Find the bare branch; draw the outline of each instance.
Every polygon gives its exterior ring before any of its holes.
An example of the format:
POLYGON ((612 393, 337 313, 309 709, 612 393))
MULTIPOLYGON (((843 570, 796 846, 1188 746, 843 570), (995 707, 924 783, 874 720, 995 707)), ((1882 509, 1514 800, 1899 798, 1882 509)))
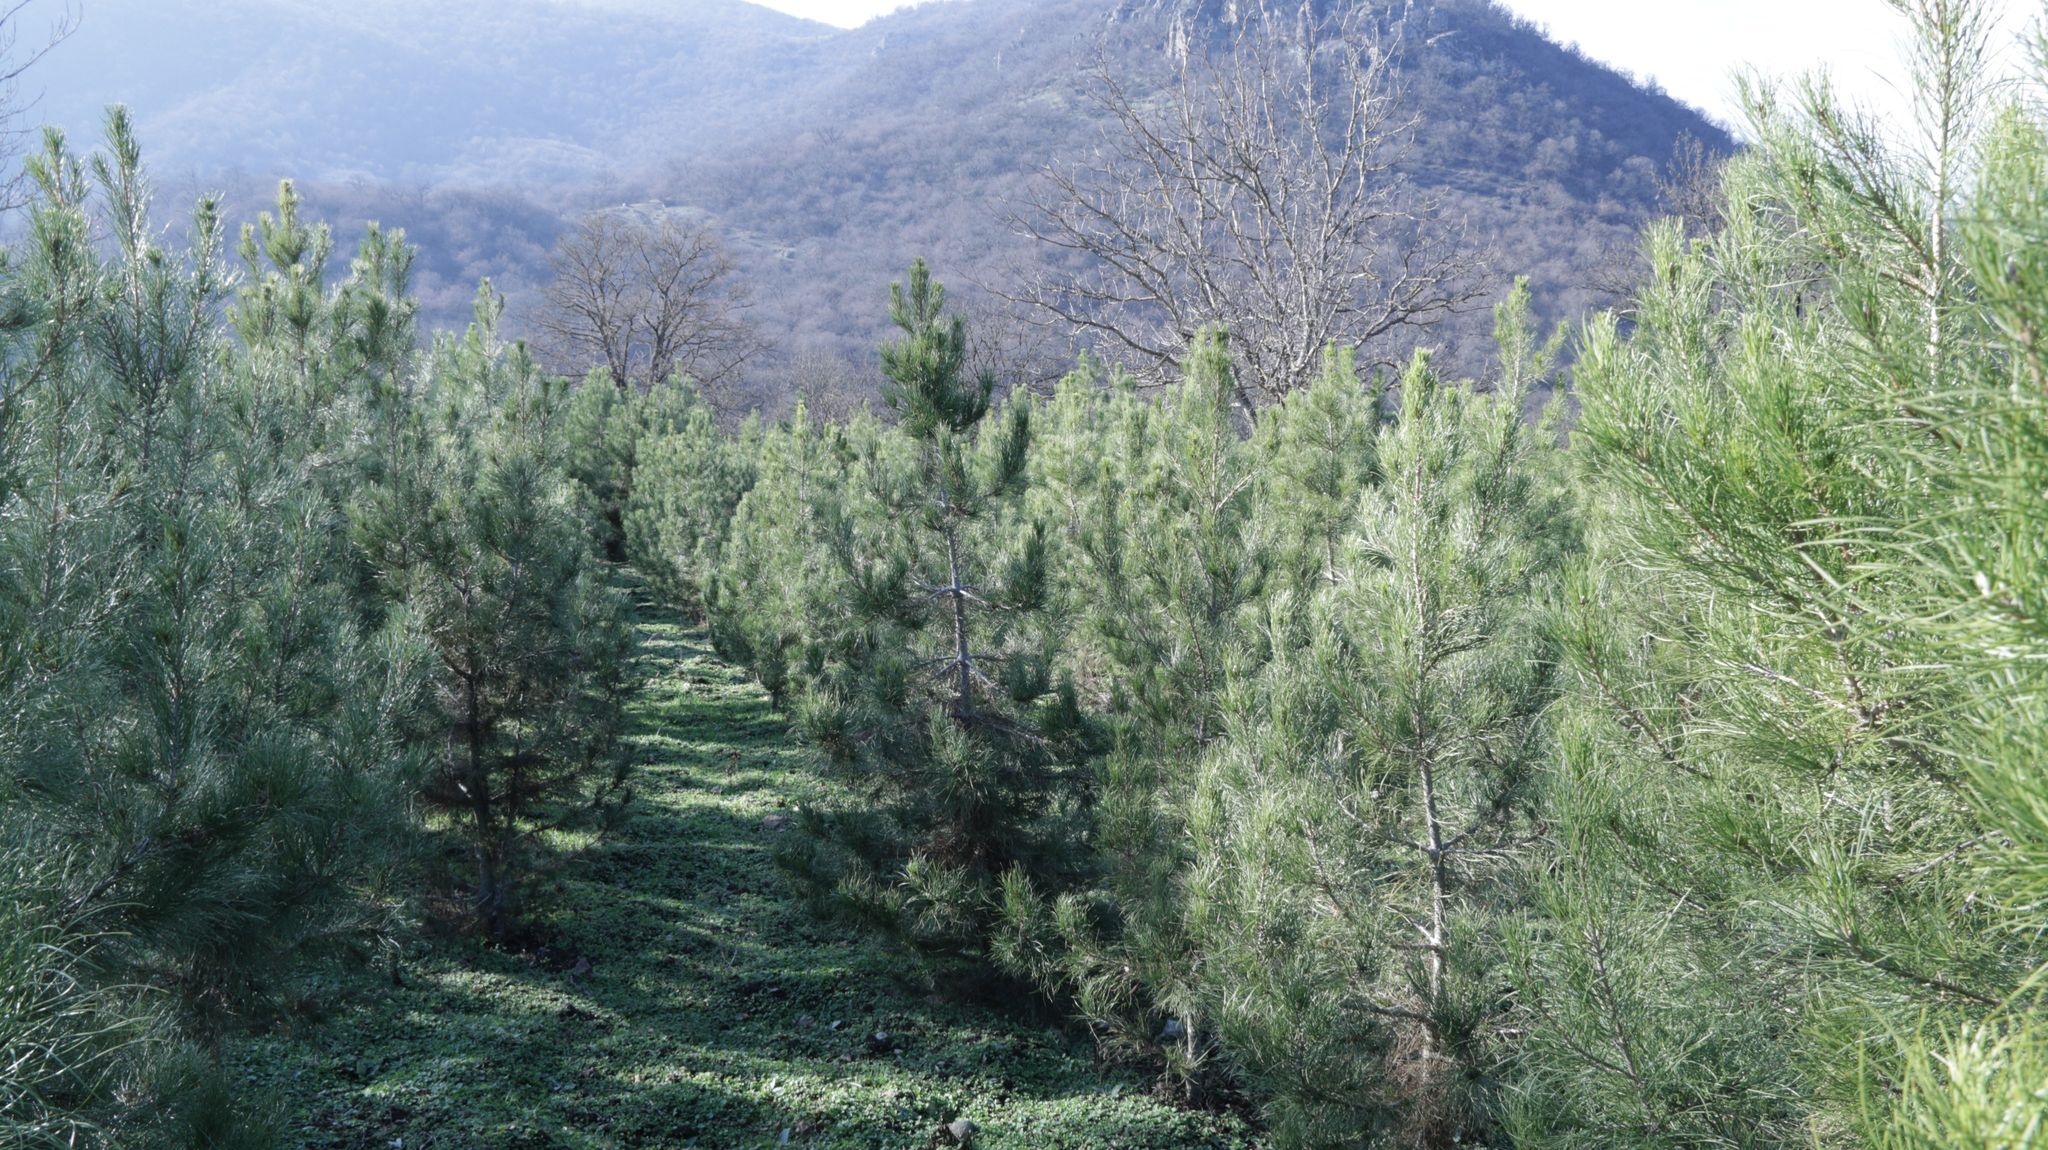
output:
POLYGON ((681 374, 708 388, 732 381, 762 344, 742 315, 752 302, 743 285, 734 279, 734 263, 710 230, 665 213, 651 218, 623 209, 595 212, 557 245, 552 260, 554 273, 537 320, 544 352, 564 371, 604 366, 618 386, 651 387, 681 374))
POLYGON ((1401 109, 1395 59, 1367 11, 1340 18, 1252 16, 1214 53, 1189 27, 1173 29, 1179 64, 1171 91, 1133 92, 1104 55, 1098 60, 1092 93, 1111 125, 1090 158, 1044 171, 1039 192, 1012 226, 1068 259, 1068 269, 1038 275, 1011 298, 1034 309, 1042 321, 1092 341, 1148 383, 1175 378, 1181 357, 1204 327, 1228 328, 1251 406, 1262 406, 1314 380, 1328 346, 1370 347, 1405 329, 1423 327, 1478 302, 1480 261, 1457 223, 1442 218, 1437 202, 1409 187, 1395 168, 1413 126, 1401 109))
POLYGON ((66 0, 28 51, 19 51, 24 12, 31 7, 31 0, 0 0, 0 167, 6 170, 0 177, 0 212, 16 208, 24 203, 24 175, 14 164, 22 152, 22 141, 31 129, 21 126, 24 114, 36 101, 21 98, 20 78, 75 31, 82 16, 82 0, 66 0))

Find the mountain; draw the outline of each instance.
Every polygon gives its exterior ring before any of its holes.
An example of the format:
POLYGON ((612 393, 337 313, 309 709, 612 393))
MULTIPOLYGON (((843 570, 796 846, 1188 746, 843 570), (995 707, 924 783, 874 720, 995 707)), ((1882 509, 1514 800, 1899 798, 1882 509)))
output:
POLYGON ((756 122, 785 112, 791 96, 834 71, 829 43, 838 30, 736 0, 350 0, 90 0, 77 31, 38 65, 30 85, 43 91, 39 118, 90 130, 110 103, 129 104, 157 163, 173 172, 288 174, 310 181, 353 178, 447 186, 585 184, 631 168, 652 150, 687 153, 734 143, 756 122))
MULTIPOLYGON (((297 175, 313 206, 346 230, 372 218, 403 228, 423 247, 420 286, 434 320, 461 323, 478 277, 488 275, 520 305, 535 298, 551 243, 581 210, 632 203, 700 218, 723 234, 755 291, 755 317, 787 361, 806 352, 866 363, 883 328, 886 283, 921 254, 976 307, 975 282, 1000 282, 1041 258, 1005 224, 1048 161, 1087 154, 1105 128, 1086 86, 1098 59, 1138 91, 1160 83, 1175 21, 1221 29, 1245 0, 952 0, 906 9, 847 32, 730 0, 92 0, 84 27, 30 76, 46 95, 37 113, 87 128, 107 100, 130 103, 160 178, 179 192, 221 188, 242 216, 262 207, 279 176, 297 175)), ((1554 43, 1489 0, 1371 0, 1400 32, 1405 98, 1419 125, 1406 172, 1494 249, 1498 273, 1531 275, 1545 316, 1568 318, 1601 301, 1593 276, 1657 209, 1659 173, 1685 137, 1726 152, 1734 142, 1700 113, 1554 43)), ((770 359, 758 398, 771 403, 781 385, 770 359)))
MULTIPOLYGON (((1106 127, 1086 88, 1099 52, 1125 83, 1158 98, 1174 20, 1188 15, 1184 6, 1152 11, 1120 0, 958 0, 907 10, 839 37, 842 53, 863 57, 863 65, 820 85, 795 117, 758 128, 745 151, 677 167, 649 193, 710 210, 746 246, 765 300, 776 300, 788 338, 844 348, 859 347, 882 333, 879 302, 887 280, 920 253, 957 278, 998 277, 1034 255, 1000 224, 1049 160, 1086 156, 1106 127)), ((1499 273, 1531 275, 1546 317, 1568 318, 1603 300, 1589 280, 1657 209, 1659 177, 1688 135, 1717 151, 1733 150, 1732 139, 1702 114, 1557 44, 1488 0, 1378 0, 1401 15, 1406 101, 1420 125, 1406 171, 1495 250, 1499 273)), ((1210 0, 1218 8, 1254 0, 1210 0)))

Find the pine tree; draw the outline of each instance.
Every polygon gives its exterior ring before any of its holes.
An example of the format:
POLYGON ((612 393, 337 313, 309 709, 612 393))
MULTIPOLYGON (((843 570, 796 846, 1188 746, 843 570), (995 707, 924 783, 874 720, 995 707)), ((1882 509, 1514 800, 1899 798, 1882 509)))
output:
POLYGON ((423 793, 459 828, 469 856, 468 902, 477 921, 494 939, 508 936, 551 831, 605 815, 627 796, 625 764, 616 744, 624 691, 628 640, 622 600, 607 584, 576 513, 577 497, 566 472, 565 383, 542 376, 522 347, 503 348, 495 335, 503 301, 484 286, 467 336, 439 340, 424 368, 415 407, 397 413, 375 486, 364 491, 353 509, 354 536, 390 597, 394 626, 428 644, 438 665, 435 691, 445 733, 444 749, 423 793))
POLYGON ((1042 515, 1062 526, 1049 553, 1060 609, 1079 621, 1063 655, 1094 706, 1109 714, 1114 750, 1098 759, 1088 833, 1090 881, 1066 893, 1012 880, 1006 884, 1000 956, 1006 966, 1070 1003, 1108 1052, 1158 1061, 1171 1088, 1191 1101, 1209 1101, 1220 1084, 1214 1072, 1214 1036, 1193 990, 1203 946, 1187 929, 1183 881, 1189 863, 1185 819, 1199 755, 1216 735, 1225 685, 1265 658, 1261 620, 1273 567, 1261 498, 1265 459, 1241 433, 1233 406, 1237 392, 1225 336, 1217 331, 1196 342, 1182 383, 1159 402, 1140 397, 1125 377, 1104 388, 1088 363, 1063 382, 1051 405, 1033 498, 1042 515))
POLYGON ((1225 333, 1209 331, 1192 348, 1184 380, 1163 405, 1144 404, 1129 394, 1107 400, 1100 418, 1108 433, 1098 450, 1099 469, 1080 490, 1055 496, 1078 507, 1065 560, 1066 599, 1086 625, 1080 641, 1101 667, 1114 710, 1130 713, 1147 730, 1149 743, 1161 753, 1197 751, 1213 739, 1214 715, 1224 683, 1250 639, 1249 617, 1265 592, 1271 560, 1259 527, 1260 458, 1240 432, 1234 406, 1237 389, 1225 333))
POLYGON ((53 136, 31 170, 40 176, 28 237, 10 255, 1 280, 0 334, 10 371, 0 402, 0 550, 0 701, 0 907, 0 986, 0 1056, 9 1070, 0 1083, 0 1139, 29 1147, 93 1142, 104 1120, 118 1115, 115 1092, 144 1034, 140 1010, 102 986, 90 964, 93 936, 63 910, 77 892, 82 864, 70 857, 40 792, 69 774, 75 759, 50 729, 62 721, 64 696, 81 677, 74 662, 86 635, 65 643, 84 597, 65 573, 82 568, 108 501, 106 492, 60 478, 67 472, 90 477, 86 411, 91 393, 77 356, 95 298, 96 265, 87 242, 89 185, 82 167, 53 136))
POLYGON ((706 443, 718 442, 715 418, 694 384, 681 380, 642 390, 616 387, 605 372, 599 369, 575 389, 567 410, 568 472, 585 490, 604 556, 612 562, 626 561, 632 543, 626 518, 642 478, 642 460, 654 445, 685 432, 706 443))
MULTIPOLYGON (((1272 886, 1268 871, 1216 862, 1214 798, 1194 768, 1205 755, 1257 755, 1240 732, 1271 705, 1296 716, 1321 712, 1289 702, 1325 691, 1288 652, 1331 623, 1330 598, 1384 563, 1360 564, 1354 540, 1381 499, 1382 453, 1404 442, 1385 431, 1380 392, 1360 384, 1344 356, 1332 352, 1324 379, 1265 413, 1248 444, 1230 423, 1225 388, 1204 404, 1196 383, 1226 377, 1220 341, 1200 347, 1185 391, 1159 406, 1065 391, 1054 408, 1061 428, 1134 428, 1149 450, 1105 448, 1080 431, 1089 448, 1054 454, 1053 506, 1074 509, 1079 554, 1063 570, 1079 589, 1075 603, 1125 614, 1155 636, 1150 662, 1169 662, 1206 649, 1219 672, 1165 706, 1136 712, 1100 773, 1090 839, 1101 873, 1097 885, 1052 901, 1026 888, 1008 890, 1005 960, 1070 998, 1101 1041, 1115 1050, 1162 1058, 1169 1079, 1191 1097, 1223 1086, 1218 1067, 1270 1055, 1299 1080, 1319 1052, 1331 1058, 1311 1086, 1256 1082, 1284 1108, 1306 1094, 1371 1089, 1344 1042, 1303 1015, 1231 1034, 1227 1027, 1274 1005, 1248 1005, 1242 970, 1220 971, 1218 962, 1244 959, 1245 938, 1265 939, 1270 926, 1261 907, 1219 916, 1216 885, 1237 873, 1272 886), (1082 498, 1068 494, 1093 480, 1087 461, 1133 458, 1191 482, 1143 486, 1111 479, 1082 498), (1124 405, 1122 421, 1078 416, 1092 403, 1124 405), (1089 501, 1104 492, 1133 492, 1129 504, 1089 501), (1266 680, 1295 675, 1276 703, 1266 680), (1149 434, 1158 427, 1200 428, 1207 433, 1149 434), (1148 582, 1111 583, 1139 572, 1158 572, 1148 582)), ((1431 422, 1410 434, 1469 453, 1488 436, 1500 439, 1500 491, 1447 487, 1437 502, 1449 509, 1491 500, 1493 509, 1514 508, 1543 539, 1509 534, 1505 546, 1539 553, 1558 530, 1556 481, 1518 424, 1520 399, 1501 399, 1479 416, 1431 422)), ((1555 345, 1537 349, 1527 335, 1525 287, 1502 308, 1503 391, 1519 398, 1546 372, 1555 345)), ((1294 1126, 1294 1136, 1308 1140, 1359 1131, 1402 1107, 1384 1099, 1377 1111, 1339 1108, 1294 1126)), ((1348 624, 1361 637, 1380 627, 1375 612, 1360 611, 1348 624)), ((1112 646, 1083 663, 1123 669, 1112 646)), ((1345 684, 1364 674, 1348 666, 1322 670, 1345 684)), ((1128 677, 1141 682, 1158 670, 1135 658, 1128 677)), ((1299 828, 1274 830, 1280 842, 1302 847, 1299 828)), ((1519 618, 1505 646, 1527 642, 1519 618)))
POLYGON ((1550 1145, 2024 1145, 1994 1112, 2040 1114, 2027 982, 2042 960, 2030 936, 2013 934, 1982 880, 2031 803, 1981 765, 1998 760, 1976 733, 2017 727, 2014 647, 1974 665, 1953 623, 1998 594, 1984 559, 2018 537, 1992 523, 2022 454, 2006 420, 2025 391, 2024 329, 1992 301, 2026 280, 2027 239, 1977 229, 2023 200, 1990 192, 1997 158, 2017 159, 2034 198, 2040 163, 1980 135, 1985 27, 1980 5, 1931 0, 1903 6, 1919 31, 1920 142, 1906 154, 1816 86, 1789 105, 1755 94, 1757 148, 1727 169, 1723 230, 1692 241, 1670 226, 1651 237, 1652 273, 1626 335, 1613 320, 1594 327, 1582 356, 1580 449, 1602 501, 1592 567, 1567 637, 1573 677, 1565 755, 1545 803, 1563 859, 1522 949, 1521 996, 1530 1033, 1517 1134, 1550 1145), (1973 1085, 1936 1101, 1949 1079, 1925 1049, 1949 1045, 1973 1085), (1963 239, 1986 237, 1970 263, 1963 239))
MULTIPOLYGON (((675 519, 665 515, 648 540, 695 538, 700 548, 717 538, 716 558, 702 592, 714 646, 721 656, 746 667, 767 690, 776 709, 784 709, 800 683, 792 680, 822 667, 826 631, 835 624, 833 605, 847 601, 846 575, 825 545, 820 507, 836 503, 847 488, 855 458, 879 459, 882 431, 872 420, 857 420, 849 427, 814 428, 800 402, 792 420, 763 434, 738 465, 753 474, 721 537, 701 533, 691 523, 704 510, 701 499, 716 489, 685 476, 655 482, 650 495, 676 489, 686 505, 675 519)), ((736 455, 748 445, 727 445, 736 455)), ((692 474, 702 464, 691 459, 692 474)))
POLYGON ((1364 494, 1338 579, 1301 614, 1265 669, 1234 684, 1224 711, 1225 736, 1207 758, 1191 812, 1190 930, 1205 947, 1200 989, 1228 1057, 1263 1099, 1276 1133, 1287 1145, 1427 1144, 1487 1137, 1499 982, 1492 973, 1503 916, 1520 882, 1513 859, 1532 834, 1532 788, 1546 747, 1542 715, 1553 693, 1546 609, 1559 557, 1573 544, 1567 516, 1546 476, 1545 447, 1525 419, 1524 293, 1500 309, 1508 368, 1493 395, 1443 384, 1421 358, 1402 380, 1400 415, 1376 443, 1381 482, 1364 494))
POLYGON ((591 372, 567 401, 565 433, 569 444, 567 468, 584 492, 604 556, 615 563, 626 558, 624 511, 631 490, 640 437, 637 395, 613 384, 606 372, 591 372))
POLYGON ((965 381, 966 324, 945 312, 945 294, 920 261, 892 291, 891 315, 902 337, 884 348, 885 396, 900 420, 895 433, 871 444, 844 499, 821 508, 824 537, 848 584, 847 611, 798 707, 799 730, 849 801, 809 806, 783 861, 803 885, 837 909, 855 914, 927 960, 936 973, 973 979, 993 973, 986 954, 1001 877, 1013 870, 1056 885, 1071 863, 1062 832, 1076 801, 1065 785, 1078 773, 1088 742, 1073 690, 1052 681, 1043 529, 1020 514, 1029 461, 1032 403, 1020 397, 995 410, 992 380, 965 381))
MULTIPOLYGON (((763 435, 758 419, 748 419, 733 438, 720 433, 711 409, 691 389, 672 387, 657 428, 644 432, 637 455, 633 489, 624 506, 626 556, 669 600, 701 611, 738 506, 754 484, 763 435)), ((648 393, 651 402, 663 392, 648 393)))
MULTIPOLYGON (((1900 1039, 1896 1058, 1862 1094, 1859 1130, 1872 1146, 1893 1150, 1969 1145, 2011 1150, 2041 1145, 2048 1131, 2048 953, 2037 930, 2048 904, 2048 804, 2040 765, 2042 678, 2043 521, 2048 459, 2040 434, 2048 383, 2048 266, 2043 246, 2048 237, 2048 122, 2038 98, 2048 83, 2048 43, 2041 43, 2023 96, 1987 121, 1964 206, 1954 214, 1954 318, 1928 304, 1929 325, 1953 344, 1931 364, 1952 371, 1936 400, 1955 449, 1951 485, 1909 525, 1878 525, 1879 535, 1898 545, 1891 562, 1930 577, 1927 598, 1895 619, 1908 648, 1962 679, 1959 704, 1948 714, 1974 815, 1988 835, 1952 849, 1992 910, 2015 988, 1996 1005, 1976 1003, 1900 1039)), ((1983 42, 1986 10, 1973 5, 1928 6, 1919 11, 1921 72, 1938 76, 1960 65, 1966 77, 1983 42)), ((1968 86, 1950 98, 1926 100, 1937 124, 1946 110, 1969 115, 1981 90, 1968 86)))
POLYGON ((7 399, 5 656, 11 710, 0 750, 1 852, 12 866, 32 857, 42 909, 22 925, 54 946, 46 976, 75 980, 45 1020, 113 1017, 97 1064, 66 1101, 145 1140, 222 1144, 250 1135, 254 1108, 232 1104, 211 1072, 209 1051, 235 1019, 281 988, 304 960, 321 952, 363 952, 389 928, 391 903, 374 889, 380 862, 403 840, 405 757, 388 705, 404 671, 360 631, 339 581, 338 517, 318 488, 333 398, 235 358, 216 322, 226 291, 217 211, 201 203, 186 252, 157 247, 139 150, 126 114, 109 116, 107 154, 82 163, 52 134, 31 167, 42 195, 14 290, 42 302, 17 318, 30 373, 7 399), (97 222, 106 226, 105 256, 92 240, 97 222))
POLYGON ((1329 348, 1321 377, 1263 415, 1256 433, 1265 460, 1261 505, 1284 525, 1271 544, 1278 553, 1276 582, 1299 602, 1313 597, 1321 586, 1340 582, 1343 553, 1365 491, 1378 481, 1377 436, 1384 421, 1382 388, 1377 380, 1369 385, 1358 378, 1352 349, 1329 348))
MULTIPOLYGON (((376 833, 398 812, 403 758, 380 718, 389 671, 330 588, 333 531, 326 509, 301 494, 320 441, 301 427, 252 417, 247 387, 223 374, 213 315, 222 291, 216 218, 202 206, 188 263, 150 247, 140 158, 124 115, 109 120, 110 155, 93 163, 113 224, 117 261, 102 271, 102 306, 76 369, 97 386, 78 412, 102 444, 96 468, 49 472, 51 483, 81 484, 104 513, 86 524, 93 555, 67 576, 105 605, 106 615, 69 618, 72 636, 95 650, 76 649, 62 730, 72 773, 60 790, 93 881, 73 898, 72 912, 125 939, 117 949, 138 974, 177 986, 194 1017, 215 1018, 288 955, 360 928, 352 883, 365 859, 385 848, 376 833), (86 718, 110 696, 122 700, 113 717, 86 718)), ((55 174, 69 161, 53 152, 44 169, 55 174)), ((61 601, 49 569, 44 584, 61 601)))

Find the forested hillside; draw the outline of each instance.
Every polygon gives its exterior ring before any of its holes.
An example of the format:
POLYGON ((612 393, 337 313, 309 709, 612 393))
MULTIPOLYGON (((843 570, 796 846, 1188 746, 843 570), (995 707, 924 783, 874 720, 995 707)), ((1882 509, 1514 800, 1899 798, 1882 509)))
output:
POLYGON ((108 102, 128 103, 168 172, 209 178, 238 173, 270 183, 289 177, 310 184, 361 179, 393 185, 562 188, 640 169, 649 152, 690 156, 716 144, 730 145, 763 121, 785 114, 803 91, 833 70, 825 44, 837 31, 737 0, 692 0, 688 3, 574 0, 467 1, 421 5, 389 0, 336 4, 289 0, 228 0, 224 3, 97 0, 78 14, 75 34, 40 63, 32 84, 43 96, 34 116, 82 131, 93 129, 108 102))
MULTIPOLYGON (((43 135, 0 263, 0 1150, 541 1147, 2039 1150, 2048 1145, 2048 28, 2009 75, 1976 0, 1910 0, 1918 122, 1877 129, 1819 83, 1752 91, 1738 155, 1698 154, 1628 255, 1606 269, 1615 305, 1554 325, 1534 277, 1499 279, 1390 96, 1400 80, 1485 92, 1495 114, 1413 126, 1481 159, 1560 120, 1489 85, 1529 42, 1490 7, 1107 8, 1115 26, 1166 34, 1162 82, 1100 56, 1091 92, 1113 127, 1099 153, 1077 154, 1039 218, 1064 256, 988 290, 1065 311, 1121 356, 1069 354, 1045 386, 1017 387, 1050 355, 916 256, 864 301, 877 371, 871 402, 807 390, 786 413, 732 411, 693 367, 726 266, 704 233, 646 215, 599 216, 565 250, 599 366, 572 374, 509 336, 506 298, 486 282, 458 326, 437 328, 419 288, 420 249, 381 226, 340 233, 288 182, 246 217, 153 181, 135 118, 43 135)), ((972 13, 1057 11, 976 0, 893 23, 909 148, 871 191, 916 206, 972 13)), ((1673 124, 1574 121, 1580 151, 1620 170, 1673 124)), ((819 103, 879 132, 850 69, 819 103)), ((1548 186, 1581 205, 1621 186, 1561 168, 1548 186)))
MULTIPOLYGON (((872 268, 897 266, 921 253, 953 269, 967 292, 1013 280, 1046 256, 1004 225, 1032 196, 1038 172, 1049 163, 1080 160, 1102 149, 1110 118, 1091 96, 1090 71, 1104 55, 1117 76, 1145 98, 1164 99, 1175 25, 1191 14, 1214 36, 1229 28, 1201 5, 1109 3, 1104 0, 974 0, 916 7, 846 35, 848 46, 869 59, 844 78, 822 86, 808 115, 768 128, 744 156, 711 156, 651 185, 651 192, 705 206, 760 250, 752 264, 763 300, 798 300, 783 326, 842 351, 878 336, 859 306, 877 290, 872 268)), ((1486 0, 1438 0, 1429 4, 1377 5, 1393 16, 1403 63, 1400 94, 1417 127, 1403 170, 1421 189, 1442 194, 1446 214, 1470 220, 1473 234, 1492 250, 1497 274, 1533 276, 1545 315, 1563 318, 1599 301, 1597 273, 1658 208, 1658 180, 1686 137, 1726 153, 1729 136, 1697 113, 1556 45, 1486 0)))
MULTIPOLYGON (((1109 121, 1090 95, 1090 74, 1103 57, 1142 94, 1168 82, 1167 47, 1182 19, 1220 31, 1222 8, 1112 0, 958 0, 902 11, 850 32, 795 20, 734 0, 712 3, 314 4, 242 0, 224 6, 176 0, 95 0, 76 35, 33 78, 46 96, 36 115, 90 129, 108 100, 128 101, 160 161, 160 177, 183 192, 220 191, 239 214, 260 210, 286 176, 321 214, 347 229, 372 220, 406 231, 423 249, 416 287, 433 323, 460 324, 480 277, 507 293, 512 331, 530 333, 553 246, 585 211, 631 203, 706 225, 734 254, 755 302, 749 315, 774 336, 737 408, 786 405, 799 360, 829 355, 872 387, 873 299, 892 269, 921 253, 952 269, 960 298, 979 314, 996 310, 978 286, 1011 283, 1054 257, 1012 227, 1048 165, 1098 150, 1109 121)), ((1561 320, 1600 304, 1635 230, 1659 211, 1658 182, 1682 139, 1725 153, 1729 137, 1690 109, 1554 44, 1486 0, 1380 6, 1397 25, 1405 106, 1417 128, 1403 171, 1490 250, 1495 276, 1531 275, 1542 316, 1561 320)), ((1450 344, 1484 335, 1483 313, 1450 344)), ((1055 331, 1054 360, 1074 349, 1055 331)))

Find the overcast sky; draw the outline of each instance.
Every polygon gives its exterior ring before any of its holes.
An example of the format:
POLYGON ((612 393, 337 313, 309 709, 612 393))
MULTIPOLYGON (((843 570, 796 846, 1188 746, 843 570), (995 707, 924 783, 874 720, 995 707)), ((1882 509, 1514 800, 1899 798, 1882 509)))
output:
MULTIPOLYGON (((1739 67, 1752 66, 1771 76, 1793 76, 1825 65, 1843 88, 1886 109, 1898 107, 1897 89, 1885 77, 1896 77, 1903 21, 1880 0, 1505 0, 1508 7, 1534 22, 1547 26, 1555 40, 1578 43, 1588 55, 1658 81, 1670 93, 1731 123, 1738 121, 1732 76, 1739 67)), ((903 0, 755 0, 785 11, 848 27, 904 5, 903 0)), ((2040 13, 2041 0, 2001 0, 2010 15, 2008 41, 2023 25, 2020 12, 2040 13)))

